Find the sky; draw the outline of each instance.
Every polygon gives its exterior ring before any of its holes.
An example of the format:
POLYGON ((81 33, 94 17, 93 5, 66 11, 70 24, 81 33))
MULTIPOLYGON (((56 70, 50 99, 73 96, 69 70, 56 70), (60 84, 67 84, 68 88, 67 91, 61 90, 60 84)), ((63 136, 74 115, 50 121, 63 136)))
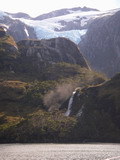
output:
POLYGON ((118 8, 120 8, 120 0, 3 0, 0 5, 0 9, 1 11, 5 11, 10 13, 14 13, 21 12, 28 13, 30 16, 35 17, 44 13, 48 13, 48 12, 64 8, 82 7, 84 6, 92 8, 95 8, 101 10, 108 10, 118 8))

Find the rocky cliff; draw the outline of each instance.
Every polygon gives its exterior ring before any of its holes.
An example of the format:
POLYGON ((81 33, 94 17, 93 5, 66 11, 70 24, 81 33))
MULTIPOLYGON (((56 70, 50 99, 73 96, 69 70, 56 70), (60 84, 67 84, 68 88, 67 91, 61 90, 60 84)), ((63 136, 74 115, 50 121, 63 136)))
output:
POLYGON ((79 129, 77 128, 78 133, 73 135, 75 136, 84 137, 85 140, 91 140, 110 141, 120 141, 120 85, 119 87, 120 79, 120 74, 117 74, 117 75, 107 82, 100 85, 83 88, 79 88, 75 90, 74 96, 72 102, 70 110, 70 114, 71 116, 75 115, 78 119, 78 123, 79 129))
MULTIPOLYGON (((29 39, 33 38, 34 40, 36 37, 36 35, 33 28, 25 24, 19 20, 17 19, 18 17, 20 18, 24 15, 24 19, 26 16, 26 14, 21 14, 20 13, 13 15, 15 14, 11 14, 9 15, 4 13, 2 17, 0 15, 0 26, 4 26, 3 25, 6 27, 7 33, 13 37, 15 41, 17 41, 25 39, 29 39), (16 16, 17 18, 12 18, 11 15, 14 17, 16 16)), ((28 19, 30 18, 28 17, 27 17, 28 19)))
POLYGON ((94 20, 92 24, 90 25, 87 33, 82 40, 79 45, 80 45, 81 51, 82 51, 89 62, 91 67, 98 71, 105 73, 106 75, 110 77, 114 75, 115 73, 119 72, 120 64, 120 23, 119 18, 120 20, 120 11, 117 12, 117 13, 111 16, 107 16, 94 20))
POLYGON ((52 38, 54 39, 44 40, 24 40, 17 43, 19 50, 21 54, 21 57, 26 60, 31 58, 35 60, 35 64, 34 65, 38 66, 38 70, 41 63, 53 63, 64 62, 73 64, 77 64, 81 66, 82 67, 89 68, 86 61, 80 51, 76 44, 69 40, 70 39, 62 38, 52 38))
POLYGON ((119 72, 119 24, 119 18, 120 16, 119 9, 103 12, 101 12, 95 9, 87 8, 75 7, 77 8, 63 9, 44 14, 39 16, 35 18, 32 18, 28 15, 24 13, 18 13, 14 14, 6 13, 0 13, 0 23, 5 24, 7 29, 7 31, 10 35, 14 37, 15 41, 26 39, 48 39, 58 37, 64 37, 68 38, 77 44, 79 43, 80 48, 82 52, 85 56, 89 62, 91 67, 96 70, 104 73, 111 78, 116 72, 119 72))
MULTIPOLYGON (((65 116, 65 109, 59 110, 60 106, 69 98, 76 86, 83 86, 93 84, 98 84, 105 81, 105 77, 90 70, 85 60, 79 50, 76 44, 65 38, 58 38, 47 40, 25 40, 21 41, 16 44, 12 37, 7 34, 3 27, 1 28, 0 37, 0 50, 1 58, 0 65, 3 64, 0 69, 0 143, 17 142, 72 142, 73 140, 72 134, 76 126, 78 121, 75 116, 71 117, 65 116), (3 45, 5 42, 5 46, 3 45)), ((79 141, 79 136, 77 140, 79 141)))
POLYGON ((18 48, 13 38, 6 33, 6 29, 4 27, 0 27, 0 71, 4 71, 7 70, 11 71, 13 69, 14 65, 14 63, 19 54, 18 48))

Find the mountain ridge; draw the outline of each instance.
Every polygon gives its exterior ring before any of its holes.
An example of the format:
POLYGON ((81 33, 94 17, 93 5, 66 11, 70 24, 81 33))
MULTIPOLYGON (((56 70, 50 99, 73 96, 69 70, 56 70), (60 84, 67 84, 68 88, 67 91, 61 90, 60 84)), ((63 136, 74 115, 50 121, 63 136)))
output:
MULTIPOLYGON (((105 76, 95 72, 90 69, 89 66, 79 50, 78 46, 68 39, 62 37, 45 40, 46 39, 38 40, 29 39, 30 30, 27 31, 28 26, 16 19, 11 20, 10 18, 6 17, 0 19, 1 22, 5 21, 6 26, 0 27, 0 95, 0 143, 12 143, 53 142, 64 142, 70 143, 77 142, 120 142, 120 115, 119 117, 120 109, 120 85, 119 87, 120 79, 120 74, 117 75, 109 80, 105 76), (12 37, 7 34, 10 26, 13 27, 16 22, 18 26, 22 23, 22 31, 27 34, 21 37, 27 37, 27 40, 22 40, 16 43, 12 37)), ((82 27, 92 26, 94 21, 89 24, 86 24, 86 20, 85 17, 82 21, 82 27)), ((109 13, 105 18, 111 18, 113 13, 109 13)), ((96 20, 99 22, 100 17, 96 20)))
POLYGON ((69 117, 65 116, 65 110, 59 110, 60 106, 69 98, 76 86, 83 86, 93 84, 98 84, 105 81, 107 79, 102 75, 96 73, 89 69, 87 64, 80 52, 76 44, 69 40, 65 38, 58 38, 47 40, 22 40, 16 44, 12 37, 7 34, 3 27, 0 32, 0 56, 2 56, 0 65, 0 133, 0 143, 31 142, 70 142, 71 140, 69 133, 71 133, 77 123, 77 119, 73 117, 69 117), (72 55, 74 60, 79 63, 75 63, 71 64, 71 59, 72 55), (9 37, 11 45, 7 39, 9 37), (13 53, 15 47, 15 56, 13 53), (6 45, 2 45, 5 41, 6 45))

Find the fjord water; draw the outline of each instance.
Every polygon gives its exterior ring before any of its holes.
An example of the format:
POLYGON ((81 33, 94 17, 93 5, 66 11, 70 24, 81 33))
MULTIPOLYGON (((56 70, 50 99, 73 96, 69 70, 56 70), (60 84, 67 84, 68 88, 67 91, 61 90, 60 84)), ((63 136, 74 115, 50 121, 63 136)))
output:
POLYGON ((0 160, 120 160, 120 144, 0 144, 0 160))

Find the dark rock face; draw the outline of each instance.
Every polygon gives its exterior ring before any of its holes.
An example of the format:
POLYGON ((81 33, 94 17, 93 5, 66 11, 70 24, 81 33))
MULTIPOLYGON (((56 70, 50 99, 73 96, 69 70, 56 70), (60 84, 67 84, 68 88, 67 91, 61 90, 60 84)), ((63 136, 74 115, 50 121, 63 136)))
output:
POLYGON ((81 50, 84 54, 87 59, 90 63, 90 66, 96 70, 104 73, 108 76, 110 77, 114 75, 116 73, 120 71, 120 20, 119 22, 120 16, 120 11, 115 14, 115 15, 99 18, 93 21, 94 22, 90 25, 87 33, 82 40, 79 45, 80 45, 81 50))
MULTIPOLYGON (((119 34, 120 22, 119 23, 120 12, 114 11, 110 11, 106 13, 96 12, 95 15, 83 15, 79 14, 69 21, 63 18, 64 19, 61 18, 57 23, 61 24, 61 28, 57 27, 53 29, 58 32, 62 31, 79 30, 84 30, 83 32, 87 30, 88 30, 87 34, 84 36, 79 37, 83 39, 82 40, 79 45, 80 45, 81 52, 85 55, 85 57, 89 62, 92 68, 98 71, 105 73, 107 76, 112 77, 115 73, 119 72, 120 64, 120 54, 119 56, 120 49, 119 45, 120 41, 120 32, 119 34), (100 18, 96 18, 97 15, 100 18)), ((13 18, 22 18, 36 21, 34 20, 42 20, 56 17, 64 15, 68 15, 77 11, 80 12, 98 11, 99 10, 83 7, 85 8, 78 7, 77 8, 65 9, 58 10, 45 14, 39 16, 35 18, 32 18, 28 15, 24 13, 20 13, 12 14, 8 13, 0 19, 0 23, 5 24, 7 27, 7 33, 9 33, 17 42, 24 39, 37 39, 37 37, 42 38, 41 34, 41 30, 39 30, 40 32, 32 27, 25 24, 19 20, 13 18), (40 33, 39 37, 37 34, 40 33)))
POLYGON ((17 57, 19 54, 17 46, 13 38, 7 34, 5 30, 3 29, 5 28, 0 27, 0 71, 3 70, 1 71, 8 70, 8 71, 12 70, 12 69, 14 65, 14 61, 17 57))
POLYGON ((53 38, 55 39, 45 40, 24 40, 17 43, 22 58, 28 60, 29 58, 30 62, 32 58, 33 67, 37 67, 38 71, 39 69, 43 63, 50 63, 65 62, 73 64, 78 64, 82 67, 84 67, 89 68, 84 58, 80 52, 80 51, 76 44, 75 44, 71 41, 65 38, 53 38))
POLYGON ((71 111, 71 115, 75 115, 78 117, 79 121, 79 126, 78 133, 79 131, 79 136, 83 137, 86 139, 93 139, 99 141, 115 141, 119 141, 120 143, 120 84, 119 86, 120 80, 120 74, 118 74, 110 80, 105 83, 101 85, 81 89, 77 89, 75 94, 74 97, 72 106, 71 111))
POLYGON ((10 27, 6 28, 7 29, 7 33, 11 35, 14 39, 15 41, 19 41, 25 39, 36 39, 36 35, 33 28, 29 26, 28 26, 20 21, 18 20, 11 19, 11 18, 6 16, 2 19, 0 19, 0 23, 10 27))
POLYGON ((10 35, 14 37, 15 41, 19 41, 25 39, 35 39, 36 38, 36 34, 34 33, 34 29, 26 25, 18 20, 14 21, 10 26, 8 32, 10 35))

